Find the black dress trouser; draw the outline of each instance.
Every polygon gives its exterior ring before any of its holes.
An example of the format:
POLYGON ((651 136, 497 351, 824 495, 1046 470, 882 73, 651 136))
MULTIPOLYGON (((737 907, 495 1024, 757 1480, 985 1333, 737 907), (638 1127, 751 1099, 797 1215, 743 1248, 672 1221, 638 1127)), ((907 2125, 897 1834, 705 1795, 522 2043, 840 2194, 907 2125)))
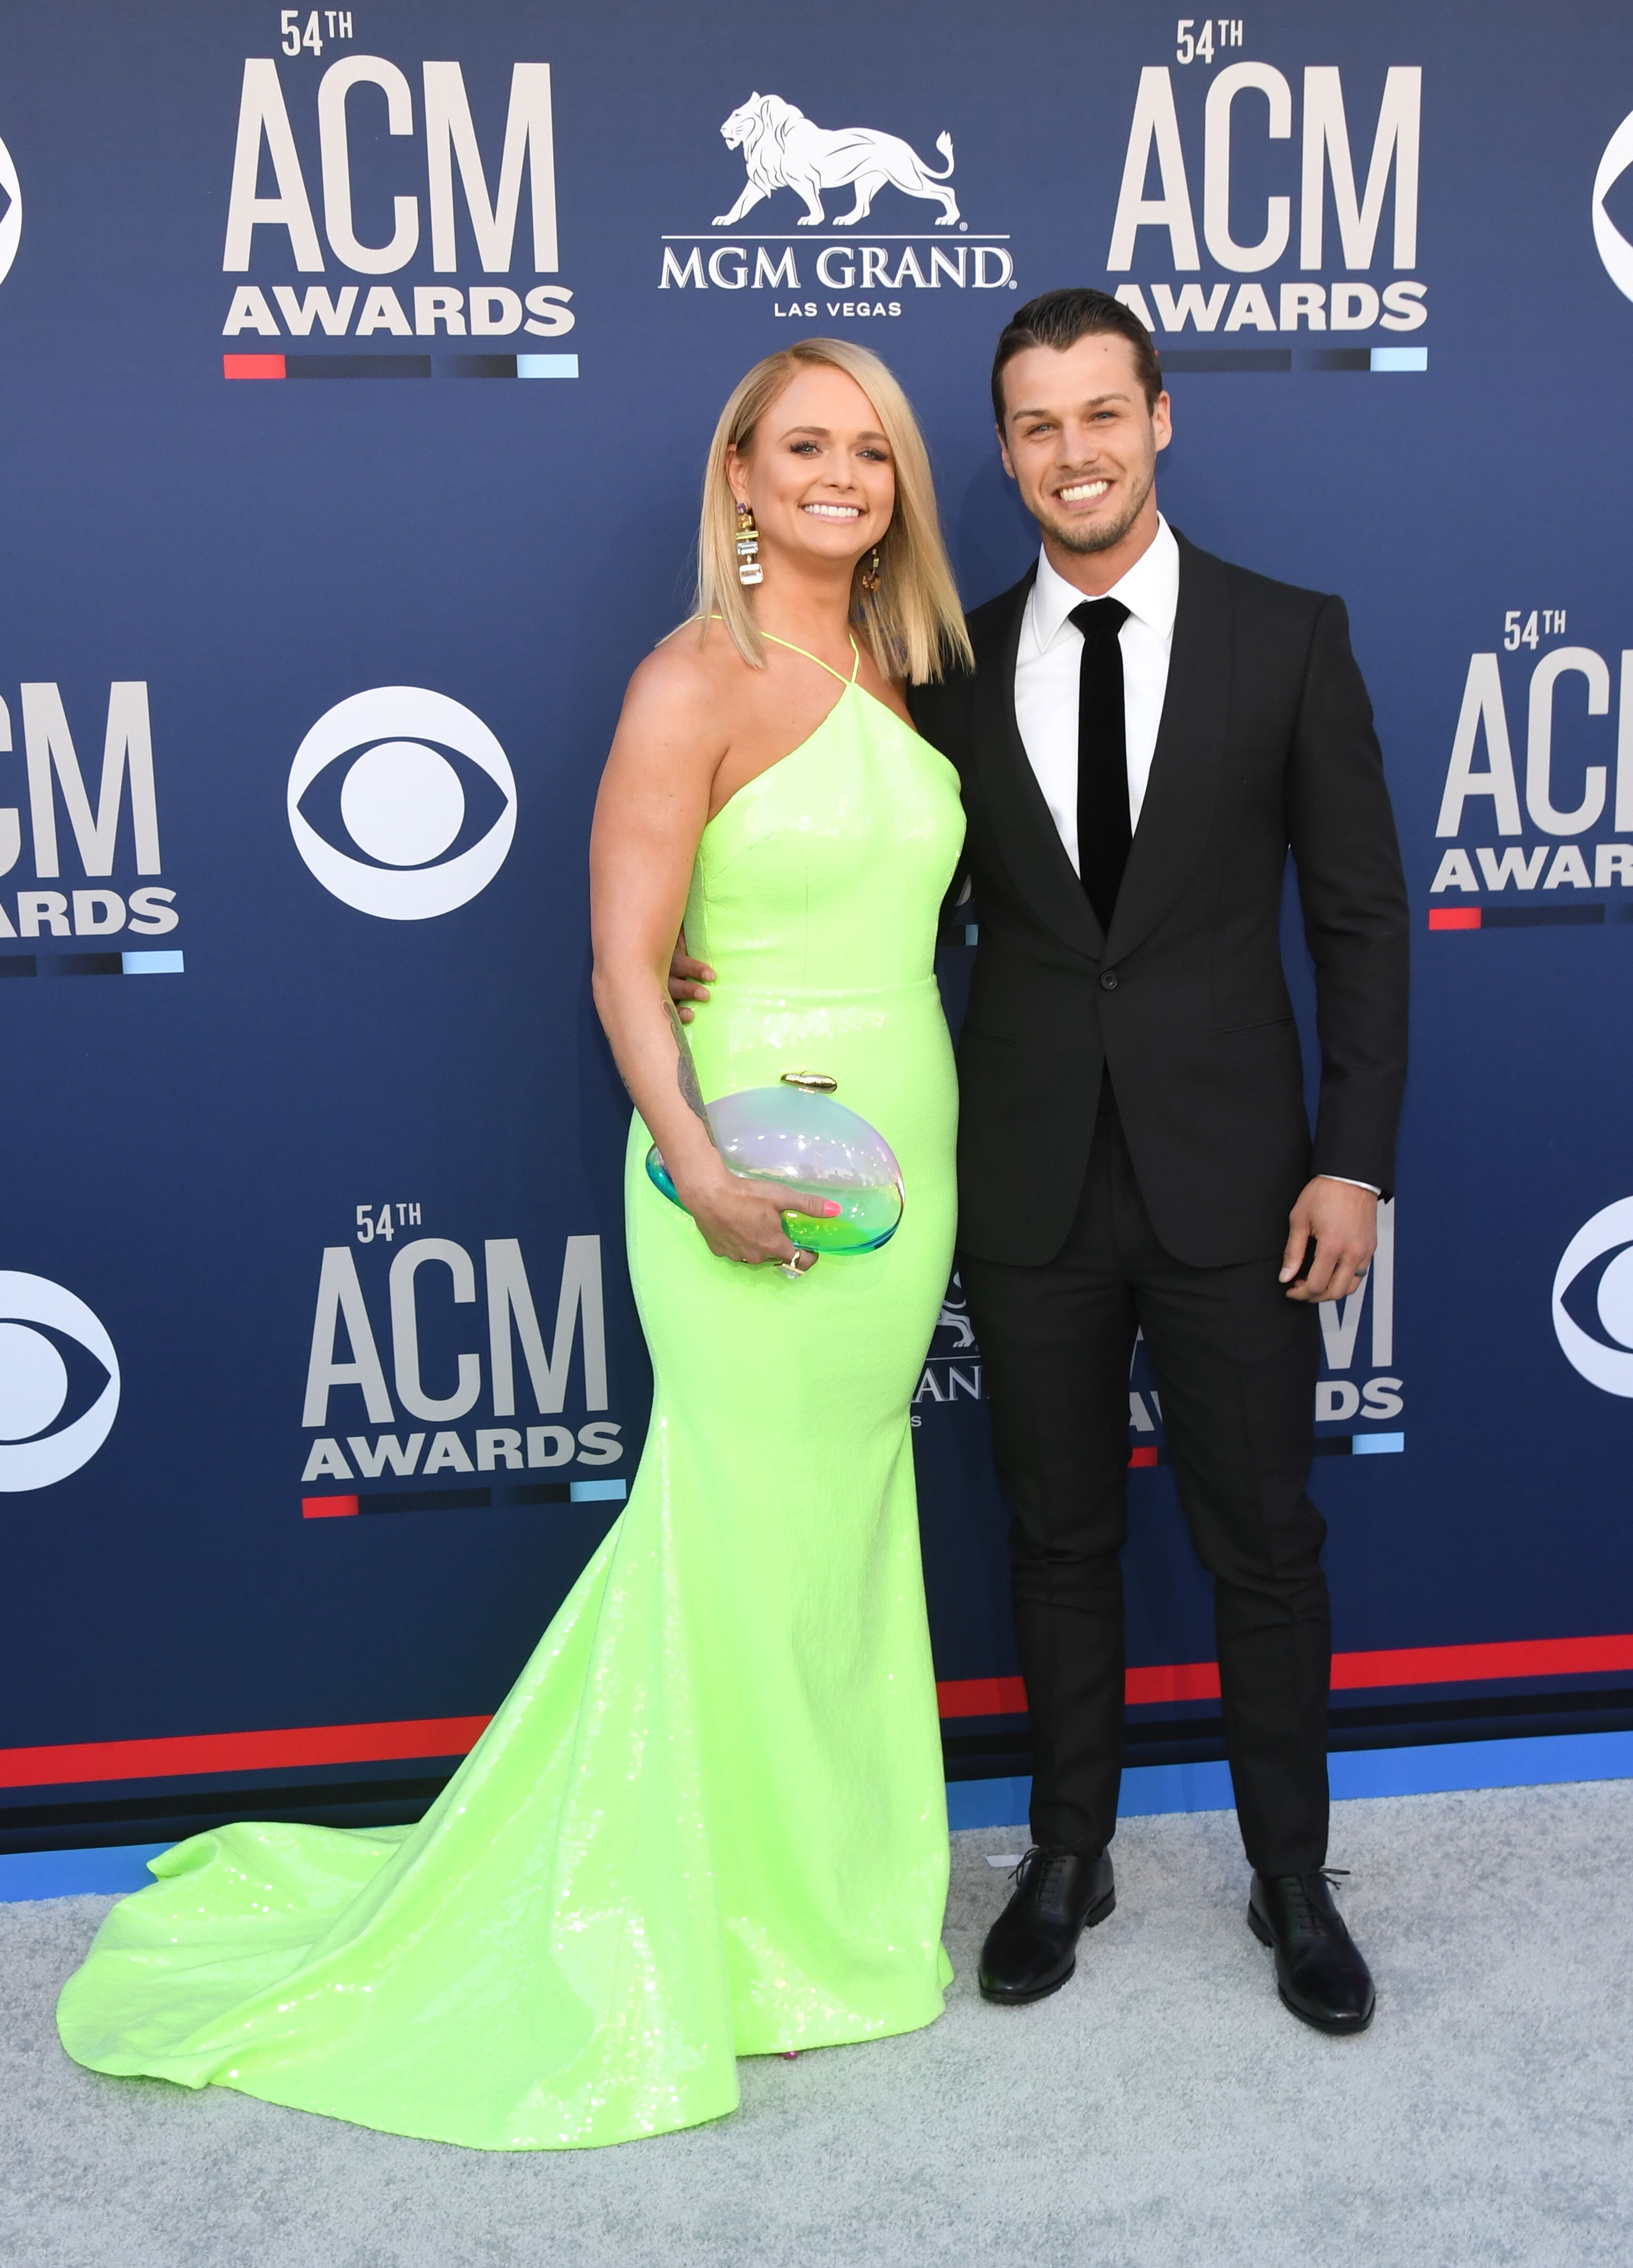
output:
POLYGON ((1325 1862, 1327 1833, 1326 1707, 1330 1670, 1330 1612, 1319 1557, 1326 1526, 1308 1496, 1319 1329, 1312 1307, 1289 1300, 1277 1278, 1281 1256, 1209 1270, 1178 1262, 1158 1242, 1142 1201, 1109 1082, 1104 1085, 1080 1208, 1062 1252, 1045 1266, 1019 1267, 964 1256, 959 1263, 990 1395, 996 1464, 1009 1501, 1015 1614, 1035 1749, 1031 1828, 1035 1843, 1097 1851, 1114 1833, 1120 1775, 1124 1685, 1121 1547, 1126 1538, 1130 1369, 1137 1329, 1146 1336, 1184 1511, 1198 1555, 1213 1577, 1224 1724, 1238 1820, 1249 1862, 1264 1875, 1310 1871, 1325 1862))

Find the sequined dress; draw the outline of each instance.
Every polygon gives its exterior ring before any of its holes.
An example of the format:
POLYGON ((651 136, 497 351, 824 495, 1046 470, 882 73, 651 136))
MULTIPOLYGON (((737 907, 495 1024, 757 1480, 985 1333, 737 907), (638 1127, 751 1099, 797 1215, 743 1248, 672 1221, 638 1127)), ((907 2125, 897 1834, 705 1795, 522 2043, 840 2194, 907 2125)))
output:
POLYGON ((720 1260, 645 1175, 646 1129, 632 1126, 624 1183, 631 1271, 656 1377, 652 1426, 629 1501, 475 1749, 417 1827, 360 1832, 294 1824, 241 1824, 196 1836, 152 1862, 158 1881, 114 1908, 58 2008, 68 2052, 97 2071, 211 2085, 402 2134, 508 2150, 608 2144, 714 2119, 738 2102, 736 2058, 905 2033, 935 2019, 950 1972, 940 1944, 948 1861, 944 1793, 917 1529, 908 1406, 949 1274, 954 1222, 955 1070, 931 969, 935 919, 963 835, 951 767, 853 678, 814 734, 730 799, 702 836, 686 919, 689 941, 720 979, 691 1033, 706 1097, 775 1082, 789 1068, 831 1072, 841 1100, 880 1127, 900 1159, 907 1204, 896 1237, 872 1255, 826 1258, 802 1281, 720 1260))

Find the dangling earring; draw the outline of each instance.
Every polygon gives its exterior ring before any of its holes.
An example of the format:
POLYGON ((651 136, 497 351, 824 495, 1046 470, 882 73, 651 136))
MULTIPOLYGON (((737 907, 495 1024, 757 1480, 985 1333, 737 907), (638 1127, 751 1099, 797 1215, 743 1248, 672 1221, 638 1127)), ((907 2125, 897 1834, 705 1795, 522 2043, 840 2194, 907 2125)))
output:
POLYGON ((763 570, 757 563, 758 533, 750 508, 746 502, 737 502, 738 525, 735 543, 740 583, 747 587, 763 583, 763 570))
POLYGON ((879 548, 876 546, 868 566, 862 571, 859 578, 863 588, 871 594, 877 593, 881 585, 881 556, 879 548))

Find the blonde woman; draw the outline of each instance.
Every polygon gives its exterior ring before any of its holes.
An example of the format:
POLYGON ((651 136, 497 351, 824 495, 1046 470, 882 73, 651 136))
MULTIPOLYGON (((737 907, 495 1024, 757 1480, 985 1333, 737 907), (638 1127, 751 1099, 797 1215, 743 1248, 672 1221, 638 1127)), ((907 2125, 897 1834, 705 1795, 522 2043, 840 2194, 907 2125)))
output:
POLYGON ((477 1749, 418 1828, 382 1833, 247 1825, 194 1838, 158 1862, 163 1878, 114 1911, 59 2010, 70 2053, 99 2070, 212 2083, 384 2130, 503 2150, 605 2144, 705 2122, 735 2106, 735 2059, 903 2033, 934 2021, 950 1974, 940 1944, 948 1856, 937 1719, 919 1559, 908 1407, 950 1270, 954 1220, 955 1078, 930 964, 936 914, 963 841, 955 772, 909 725, 901 688, 968 656, 920 438, 900 388, 876 357, 842 342, 808 340, 755 367, 723 411, 706 473, 697 615, 637 669, 607 767, 592 846, 596 1001, 637 1108, 625 1176, 631 1265, 657 1381, 650 1434, 628 1505, 477 1749), (785 1235, 780 1202, 725 1170, 700 1104, 795 1071, 819 1071, 895 1148, 907 1195, 901 1227, 880 1250, 812 1261, 785 1235), (666 984, 681 925, 720 980, 694 1016, 695 1064, 666 984), (685 1210, 669 1203, 644 1171, 655 1138, 685 1210))

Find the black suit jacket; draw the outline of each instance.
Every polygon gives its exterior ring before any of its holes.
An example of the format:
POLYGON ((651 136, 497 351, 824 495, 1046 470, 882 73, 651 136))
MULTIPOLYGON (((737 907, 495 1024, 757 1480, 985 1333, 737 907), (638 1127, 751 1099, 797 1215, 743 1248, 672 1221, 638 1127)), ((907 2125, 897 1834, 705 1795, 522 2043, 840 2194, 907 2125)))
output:
POLYGON ((1340 600, 1265 579, 1179 541, 1180 583, 1166 694, 1149 780, 1109 934, 1104 933, 1062 845, 1018 733, 1013 672, 1031 575, 969 616, 976 671, 912 693, 916 725, 959 770, 967 818, 965 863, 979 907, 979 939, 960 1046, 959 1245, 975 1256, 1029 1266, 1049 1262, 1064 1245, 1081 1195, 1104 1066, 1108 1066, 1143 1197, 1161 1242, 1177 1259, 1211 1267, 1280 1252, 1291 1203, 1312 1172, 1390 1187, 1406 1060, 1408 911, 1399 850, 1371 712, 1340 600), (1316 976, 1322 1077, 1313 1140, 1305 1111, 1300 1049, 1280 953, 1281 892, 1290 846, 1316 976))

